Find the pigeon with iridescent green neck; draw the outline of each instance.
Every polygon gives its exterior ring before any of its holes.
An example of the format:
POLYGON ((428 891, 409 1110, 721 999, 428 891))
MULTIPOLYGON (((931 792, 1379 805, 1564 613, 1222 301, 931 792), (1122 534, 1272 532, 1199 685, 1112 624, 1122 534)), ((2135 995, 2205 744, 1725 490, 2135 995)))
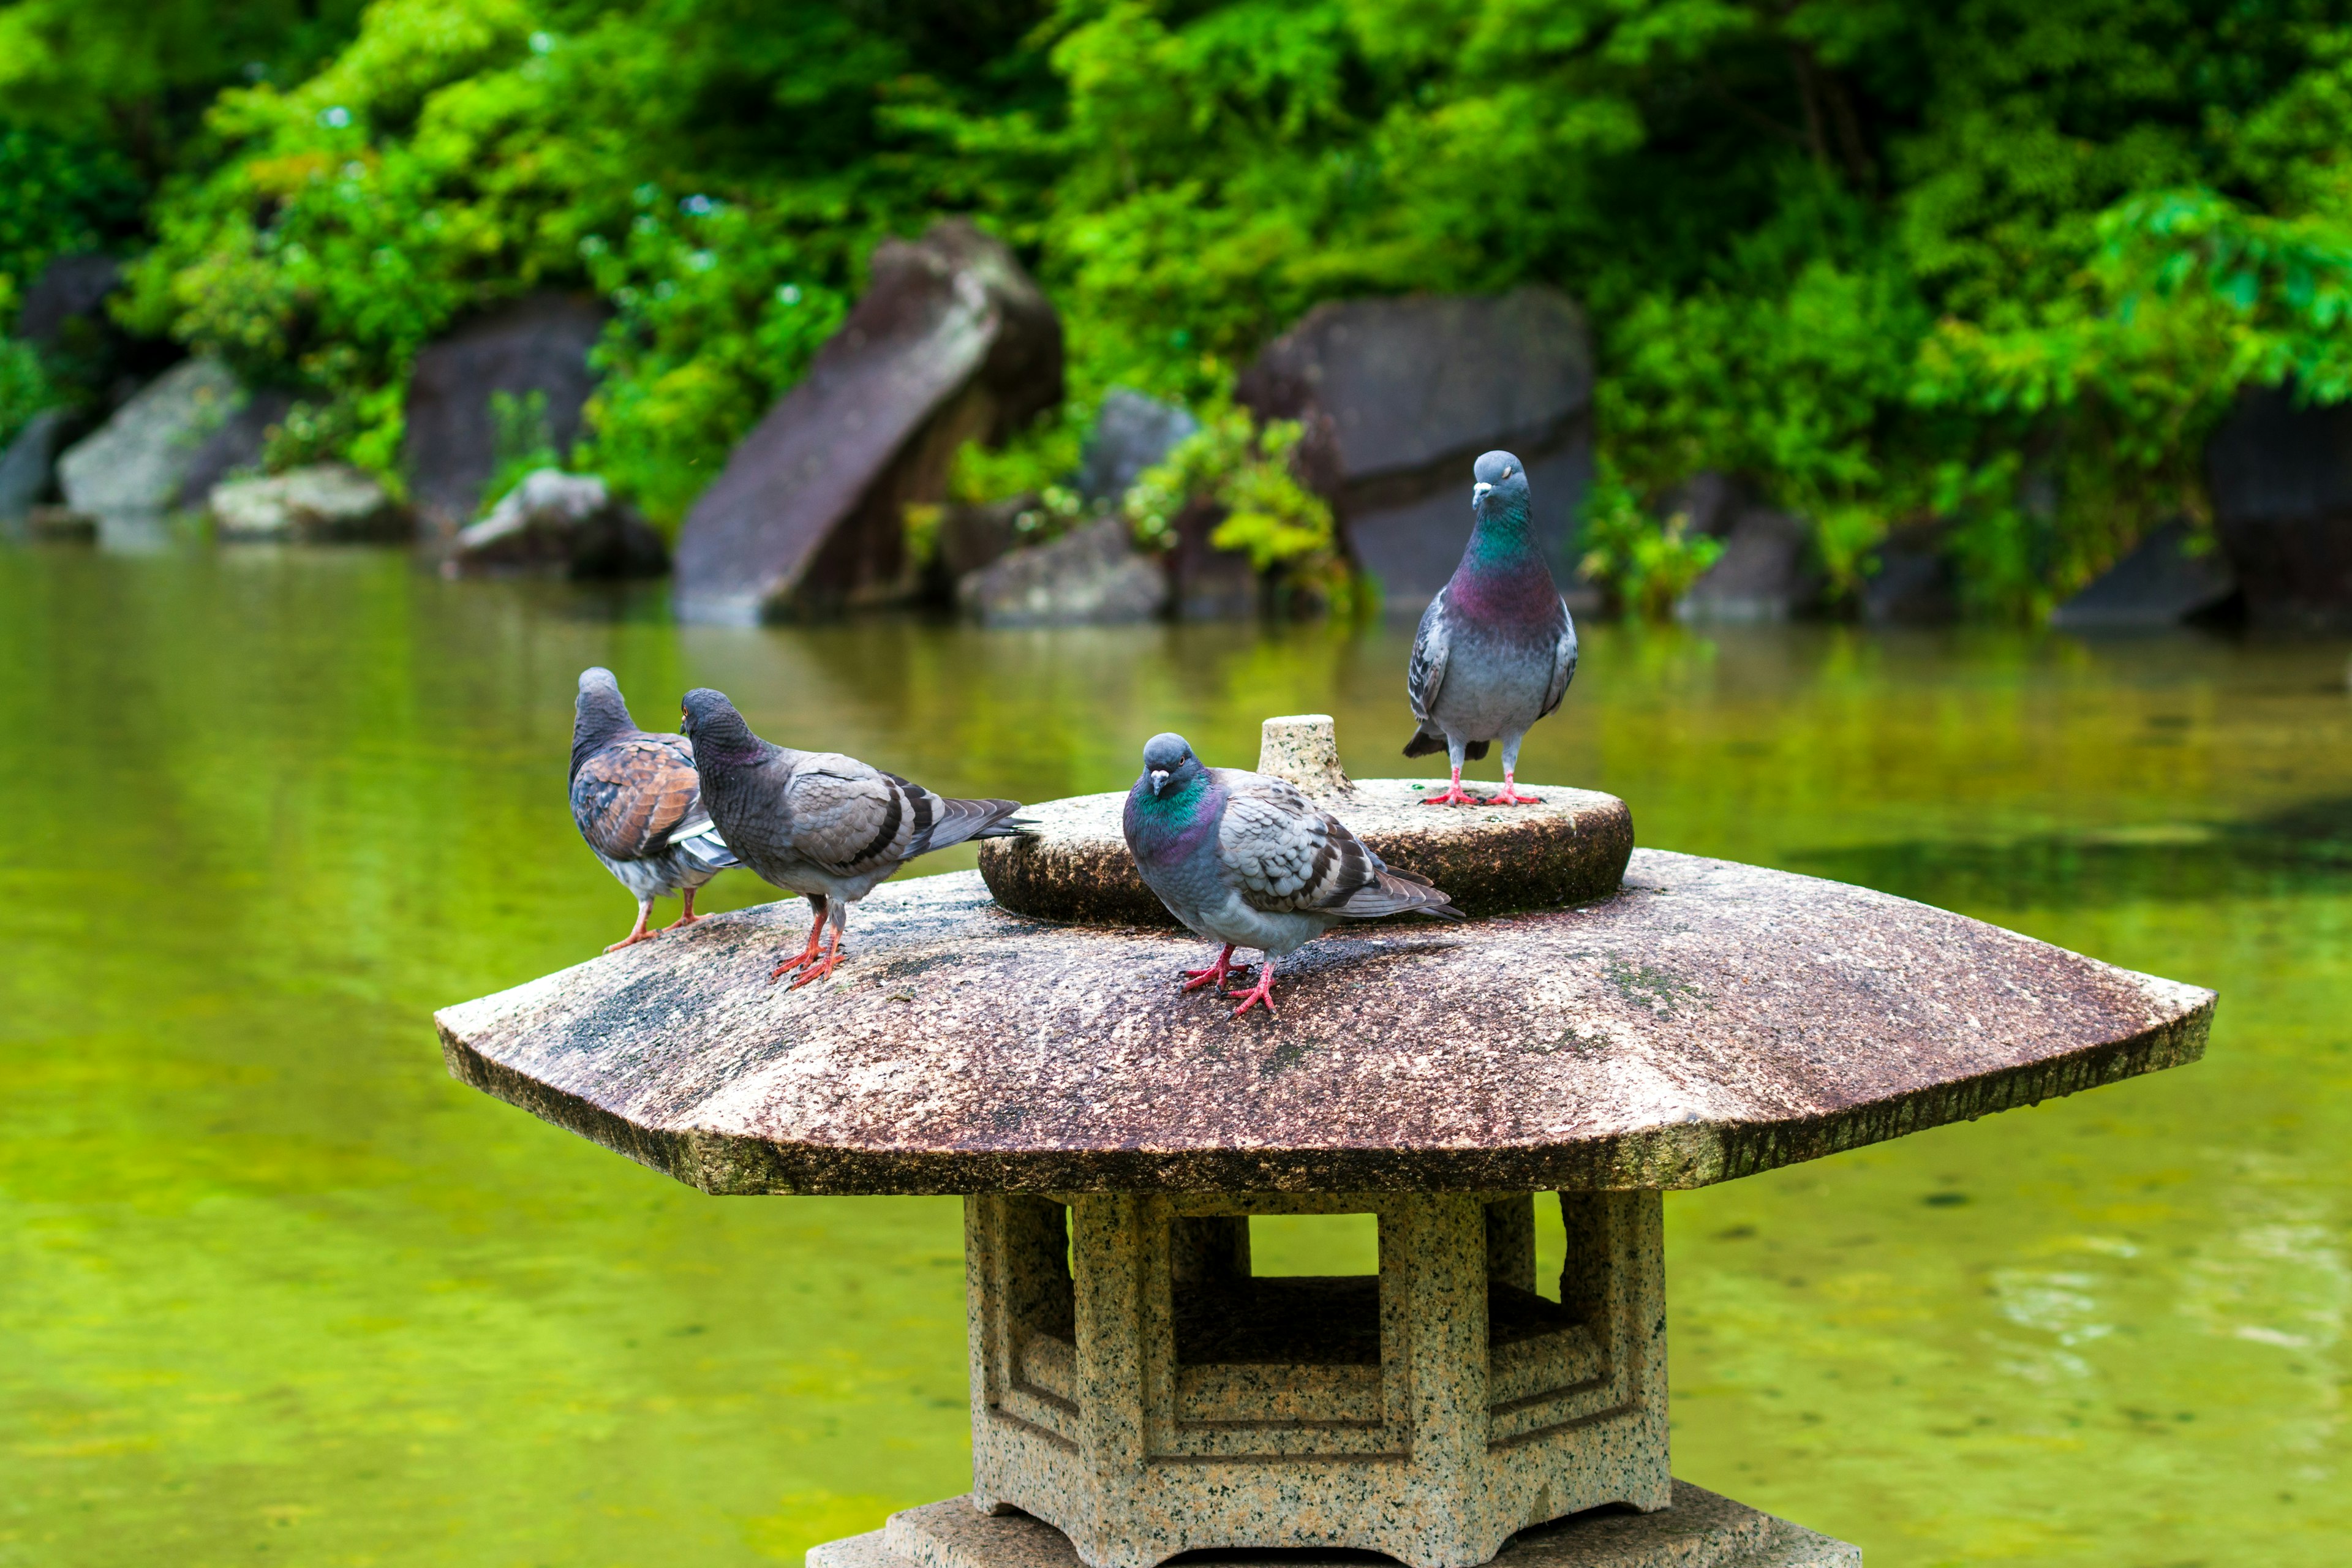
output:
POLYGON ((1525 734, 1535 722, 1557 710, 1575 672, 1578 647, 1574 626, 1530 528, 1528 488, 1524 468, 1511 453, 1492 450, 1477 458, 1474 470, 1474 528, 1461 563, 1422 616, 1408 673, 1408 693, 1419 729, 1403 749, 1407 758, 1447 752, 1453 778, 1447 793, 1426 799, 1432 805, 1517 805, 1541 802, 1515 789, 1516 763, 1525 734), (1480 802, 1461 788, 1465 760, 1480 760, 1496 740, 1504 748, 1502 793, 1480 802))
POLYGON ((1235 947, 1257 948, 1265 953, 1259 978, 1233 1016, 1262 1004, 1271 1015, 1276 962, 1341 922, 1413 911, 1456 921, 1463 918, 1445 894, 1417 875, 1391 868, 1344 825, 1283 779, 1236 770, 1205 768, 1181 735, 1164 732, 1150 739, 1123 813, 1123 836, 1140 877, 1173 915, 1194 932, 1224 944, 1218 958, 1208 968, 1185 971, 1185 991, 1213 983, 1220 996, 1229 977, 1246 974, 1247 967, 1231 963, 1235 947))

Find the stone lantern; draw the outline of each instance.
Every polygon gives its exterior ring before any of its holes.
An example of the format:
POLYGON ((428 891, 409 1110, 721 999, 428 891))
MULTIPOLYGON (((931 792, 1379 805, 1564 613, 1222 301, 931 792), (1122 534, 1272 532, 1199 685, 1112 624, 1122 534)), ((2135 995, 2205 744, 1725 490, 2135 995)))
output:
POLYGON ((1426 873, 1475 913, 1541 902, 1465 925, 1386 922, 1329 936, 1286 960, 1272 1020, 1178 994, 1172 976, 1202 945, 1167 925, 1118 849, 1115 795, 1033 807, 1039 833, 986 849, 982 870, 887 885, 858 907, 851 960, 831 984, 787 992, 766 978, 804 917, 796 903, 746 910, 438 1015, 446 1058, 457 1078, 711 1194, 964 1194, 974 1489, 811 1552, 814 1568, 1147 1568, 1197 1548, 1370 1550, 1418 1568, 1486 1563, 1788 1567, 1859 1563, 1858 1550, 1673 1479, 1669 1468, 1661 1194, 1711 1184, 2187 1062, 2202 1052, 2214 996, 1864 889, 1633 846, 1630 816, 1612 797, 1547 787, 1542 808, 1423 811, 1404 782, 1346 780, 1322 725, 1270 722, 1265 765, 1328 800, 1392 862, 1426 873), (1378 1274, 1297 1279, 1253 1270, 1251 1217, 1299 1213, 1376 1215, 1378 1274), (1556 1280, 1537 1278, 1539 1227, 1566 1260, 1556 1280))

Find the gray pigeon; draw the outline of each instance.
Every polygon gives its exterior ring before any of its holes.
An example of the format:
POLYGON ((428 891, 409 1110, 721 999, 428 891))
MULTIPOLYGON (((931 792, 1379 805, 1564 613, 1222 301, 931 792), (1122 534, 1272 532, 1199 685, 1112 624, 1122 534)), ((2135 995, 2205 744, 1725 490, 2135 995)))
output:
POLYGON ((691 744, 680 735, 650 733, 636 729, 611 671, 593 667, 579 676, 568 790, 575 825, 599 861, 638 900, 638 919, 628 935, 604 951, 611 952, 654 936, 648 926, 655 899, 671 891, 683 894, 684 913, 668 930, 696 922, 695 891, 722 870, 740 866, 703 807, 691 744))
POLYGON ((1286 782, 1255 773, 1203 767, 1181 735, 1162 732, 1145 744, 1143 770, 1126 801, 1123 822, 1126 842, 1141 878, 1174 916, 1195 933, 1225 944, 1213 966, 1185 972, 1187 991, 1213 983, 1221 996, 1228 975, 1245 974, 1248 966, 1230 963, 1235 947, 1259 948, 1266 954, 1257 985, 1244 995, 1234 1017, 1262 1002, 1271 1015, 1276 962, 1341 921, 1412 911, 1450 919, 1465 918, 1444 893, 1413 873, 1393 870, 1334 816, 1314 805, 1286 782))
POLYGON ((919 855, 973 838, 1017 836, 1017 801, 947 799, 845 755, 781 748, 756 736, 723 693, 698 688, 683 697, 684 731, 695 743, 710 812, 740 858, 768 882, 810 898, 815 919, 804 951, 776 967, 771 980, 799 970, 794 989, 831 973, 840 961, 846 909, 919 855), (829 923, 833 937, 820 957, 819 943, 829 923))
POLYGON ((1578 647, 1574 626, 1528 524, 1529 494, 1524 468, 1510 452, 1489 451, 1474 465, 1474 529, 1457 570, 1423 612, 1409 666, 1408 692, 1418 731, 1403 749, 1407 758, 1447 752, 1452 770, 1451 788, 1425 804, 1537 805, 1541 798, 1516 791, 1516 762, 1527 730, 1558 708, 1575 673, 1578 647), (1482 759, 1496 738, 1503 743, 1503 792, 1480 802, 1461 788, 1464 761, 1482 759))

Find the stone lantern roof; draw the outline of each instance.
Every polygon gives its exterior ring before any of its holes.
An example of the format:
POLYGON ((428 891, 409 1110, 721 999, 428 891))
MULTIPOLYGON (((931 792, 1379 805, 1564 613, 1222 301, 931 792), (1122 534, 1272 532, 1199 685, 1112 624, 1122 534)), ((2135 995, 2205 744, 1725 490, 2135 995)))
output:
POLYGON ((738 911, 436 1015, 449 1070, 465 1081, 709 1193, 1585 1191, 1701 1186, 2177 1065, 2202 1054, 2214 994, 2105 964, 1977 921, 1856 887, 1686 855, 1635 849, 1615 893, 1585 904, 1450 925, 1394 920, 1334 933, 1284 962, 1279 1017, 1234 1019, 1203 994, 1179 995, 1175 970, 1204 960, 1202 943, 1171 930, 1062 924, 1008 911, 971 872, 889 884, 856 907, 846 963, 834 982, 793 992, 767 979, 778 954, 800 943, 807 912, 798 900, 738 911))

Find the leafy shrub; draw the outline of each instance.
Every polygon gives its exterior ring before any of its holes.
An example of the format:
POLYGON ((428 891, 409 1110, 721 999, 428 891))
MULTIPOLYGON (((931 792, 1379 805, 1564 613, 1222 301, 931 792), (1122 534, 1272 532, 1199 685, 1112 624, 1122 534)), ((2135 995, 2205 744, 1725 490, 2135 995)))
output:
POLYGON ((1598 584, 1619 607, 1654 621, 1670 618, 1678 601, 1722 554, 1723 542, 1703 534, 1691 535, 1687 513, 1676 512, 1661 521, 1651 517, 1609 460, 1600 461, 1587 500, 1581 537, 1587 550, 1580 565, 1581 574, 1598 584))

